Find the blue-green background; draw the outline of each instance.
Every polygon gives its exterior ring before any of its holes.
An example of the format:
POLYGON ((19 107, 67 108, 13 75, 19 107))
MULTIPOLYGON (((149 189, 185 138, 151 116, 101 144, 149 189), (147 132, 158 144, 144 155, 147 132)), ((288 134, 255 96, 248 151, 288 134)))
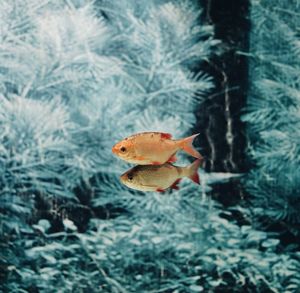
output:
MULTIPOLYGON (((300 55, 299 26, 300 2, 296 0, 286 1, 251 0, 247 14, 247 45, 241 46, 216 34, 209 3, 202 1, 152 1, 0 0, 0 275, 2 292, 172 292, 300 292, 299 217, 300 201, 299 143, 300 133, 300 55), (188 136, 199 129, 203 130, 194 145, 205 155, 205 163, 199 172, 201 180, 200 187, 185 179, 180 185, 180 190, 163 194, 133 192, 120 183, 119 175, 132 166, 112 156, 111 148, 114 143, 133 133, 150 130, 169 132, 176 138, 188 136), (238 82, 231 88, 226 87, 226 70, 214 75, 208 70, 215 60, 224 60, 230 50, 239 58, 247 61, 247 87, 241 109, 230 108, 229 94, 241 86, 238 82), (212 114, 201 116, 215 106, 213 98, 224 93, 224 123, 218 134, 209 131, 218 119, 212 114), (222 150, 227 152, 226 168, 214 168, 217 155, 222 150), (227 182, 238 188, 226 190, 226 197, 238 199, 225 206, 222 200, 227 182), (230 124, 238 120, 244 133, 234 132, 230 124), (244 144, 235 145, 233 135, 243 135, 244 144), (230 152, 240 147, 238 159, 230 152), (224 137, 224 143, 215 143, 218 135, 224 137), (233 163, 239 160, 246 162, 241 168, 233 163), (200 148, 205 139, 207 147, 200 148), (220 94, 220 84, 224 86, 220 94)), ((192 159, 180 152, 178 165, 188 165, 192 159)))

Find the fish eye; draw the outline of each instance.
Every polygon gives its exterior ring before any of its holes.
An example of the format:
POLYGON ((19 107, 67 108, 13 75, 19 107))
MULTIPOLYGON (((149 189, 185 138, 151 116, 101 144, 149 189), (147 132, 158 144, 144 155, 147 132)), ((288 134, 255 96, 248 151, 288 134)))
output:
POLYGON ((126 148, 124 146, 120 148, 120 151, 124 153, 125 151, 126 153, 126 148))
POLYGON ((127 176, 128 180, 131 181, 133 180, 133 174, 131 173, 130 172, 127 176))

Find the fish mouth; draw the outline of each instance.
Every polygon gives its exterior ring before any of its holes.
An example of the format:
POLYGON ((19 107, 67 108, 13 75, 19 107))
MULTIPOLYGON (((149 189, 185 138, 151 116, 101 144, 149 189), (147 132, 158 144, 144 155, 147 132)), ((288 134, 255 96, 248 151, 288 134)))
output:
POLYGON ((126 175, 122 175, 121 177, 120 175, 120 180, 122 184, 128 187, 130 187, 127 180, 126 179, 126 175))
POLYGON ((120 180, 124 185, 126 182, 126 177, 127 173, 124 174, 120 176, 120 180))
POLYGON ((112 152, 115 154, 117 154, 117 147, 115 146, 112 147, 112 152))

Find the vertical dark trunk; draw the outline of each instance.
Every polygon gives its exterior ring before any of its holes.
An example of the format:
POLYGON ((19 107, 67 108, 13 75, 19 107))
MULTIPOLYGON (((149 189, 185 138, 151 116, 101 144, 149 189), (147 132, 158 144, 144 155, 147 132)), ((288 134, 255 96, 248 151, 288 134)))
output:
MULTIPOLYGON (((205 101, 198 110, 197 115, 197 131, 201 132, 200 143, 205 158, 204 169, 210 172, 231 172, 240 173, 244 172, 248 169, 248 165, 245 154, 246 146, 246 139, 245 126, 240 119, 241 113, 246 104, 247 89, 248 83, 248 62, 247 58, 239 53, 241 51, 248 51, 250 23, 248 15, 250 3, 246 0, 202 0, 206 21, 214 26, 215 30, 215 37, 223 42, 220 48, 222 54, 213 56, 206 64, 205 69, 215 78, 216 87, 210 98, 205 101)), ((220 193, 223 193, 224 199, 224 203, 232 204, 242 196, 241 191, 236 188, 236 182, 229 183, 220 190, 220 186, 216 186, 220 193)))

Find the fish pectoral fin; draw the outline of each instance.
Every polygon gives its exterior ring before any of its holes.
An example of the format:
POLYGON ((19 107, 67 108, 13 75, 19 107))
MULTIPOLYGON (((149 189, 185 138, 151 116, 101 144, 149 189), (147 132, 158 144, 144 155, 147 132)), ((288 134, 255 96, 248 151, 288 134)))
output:
POLYGON ((157 186, 155 185, 141 184, 143 187, 149 187, 155 189, 157 189, 157 186))
POLYGON ((163 164, 157 161, 154 161, 150 163, 153 165, 160 165, 163 164))
POLYGON ((181 180, 181 178, 177 179, 170 187, 172 189, 179 190, 180 189, 178 185, 181 180))
POLYGON ((145 157, 141 156, 136 156, 135 158, 136 160, 141 161, 145 160, 145 157))

